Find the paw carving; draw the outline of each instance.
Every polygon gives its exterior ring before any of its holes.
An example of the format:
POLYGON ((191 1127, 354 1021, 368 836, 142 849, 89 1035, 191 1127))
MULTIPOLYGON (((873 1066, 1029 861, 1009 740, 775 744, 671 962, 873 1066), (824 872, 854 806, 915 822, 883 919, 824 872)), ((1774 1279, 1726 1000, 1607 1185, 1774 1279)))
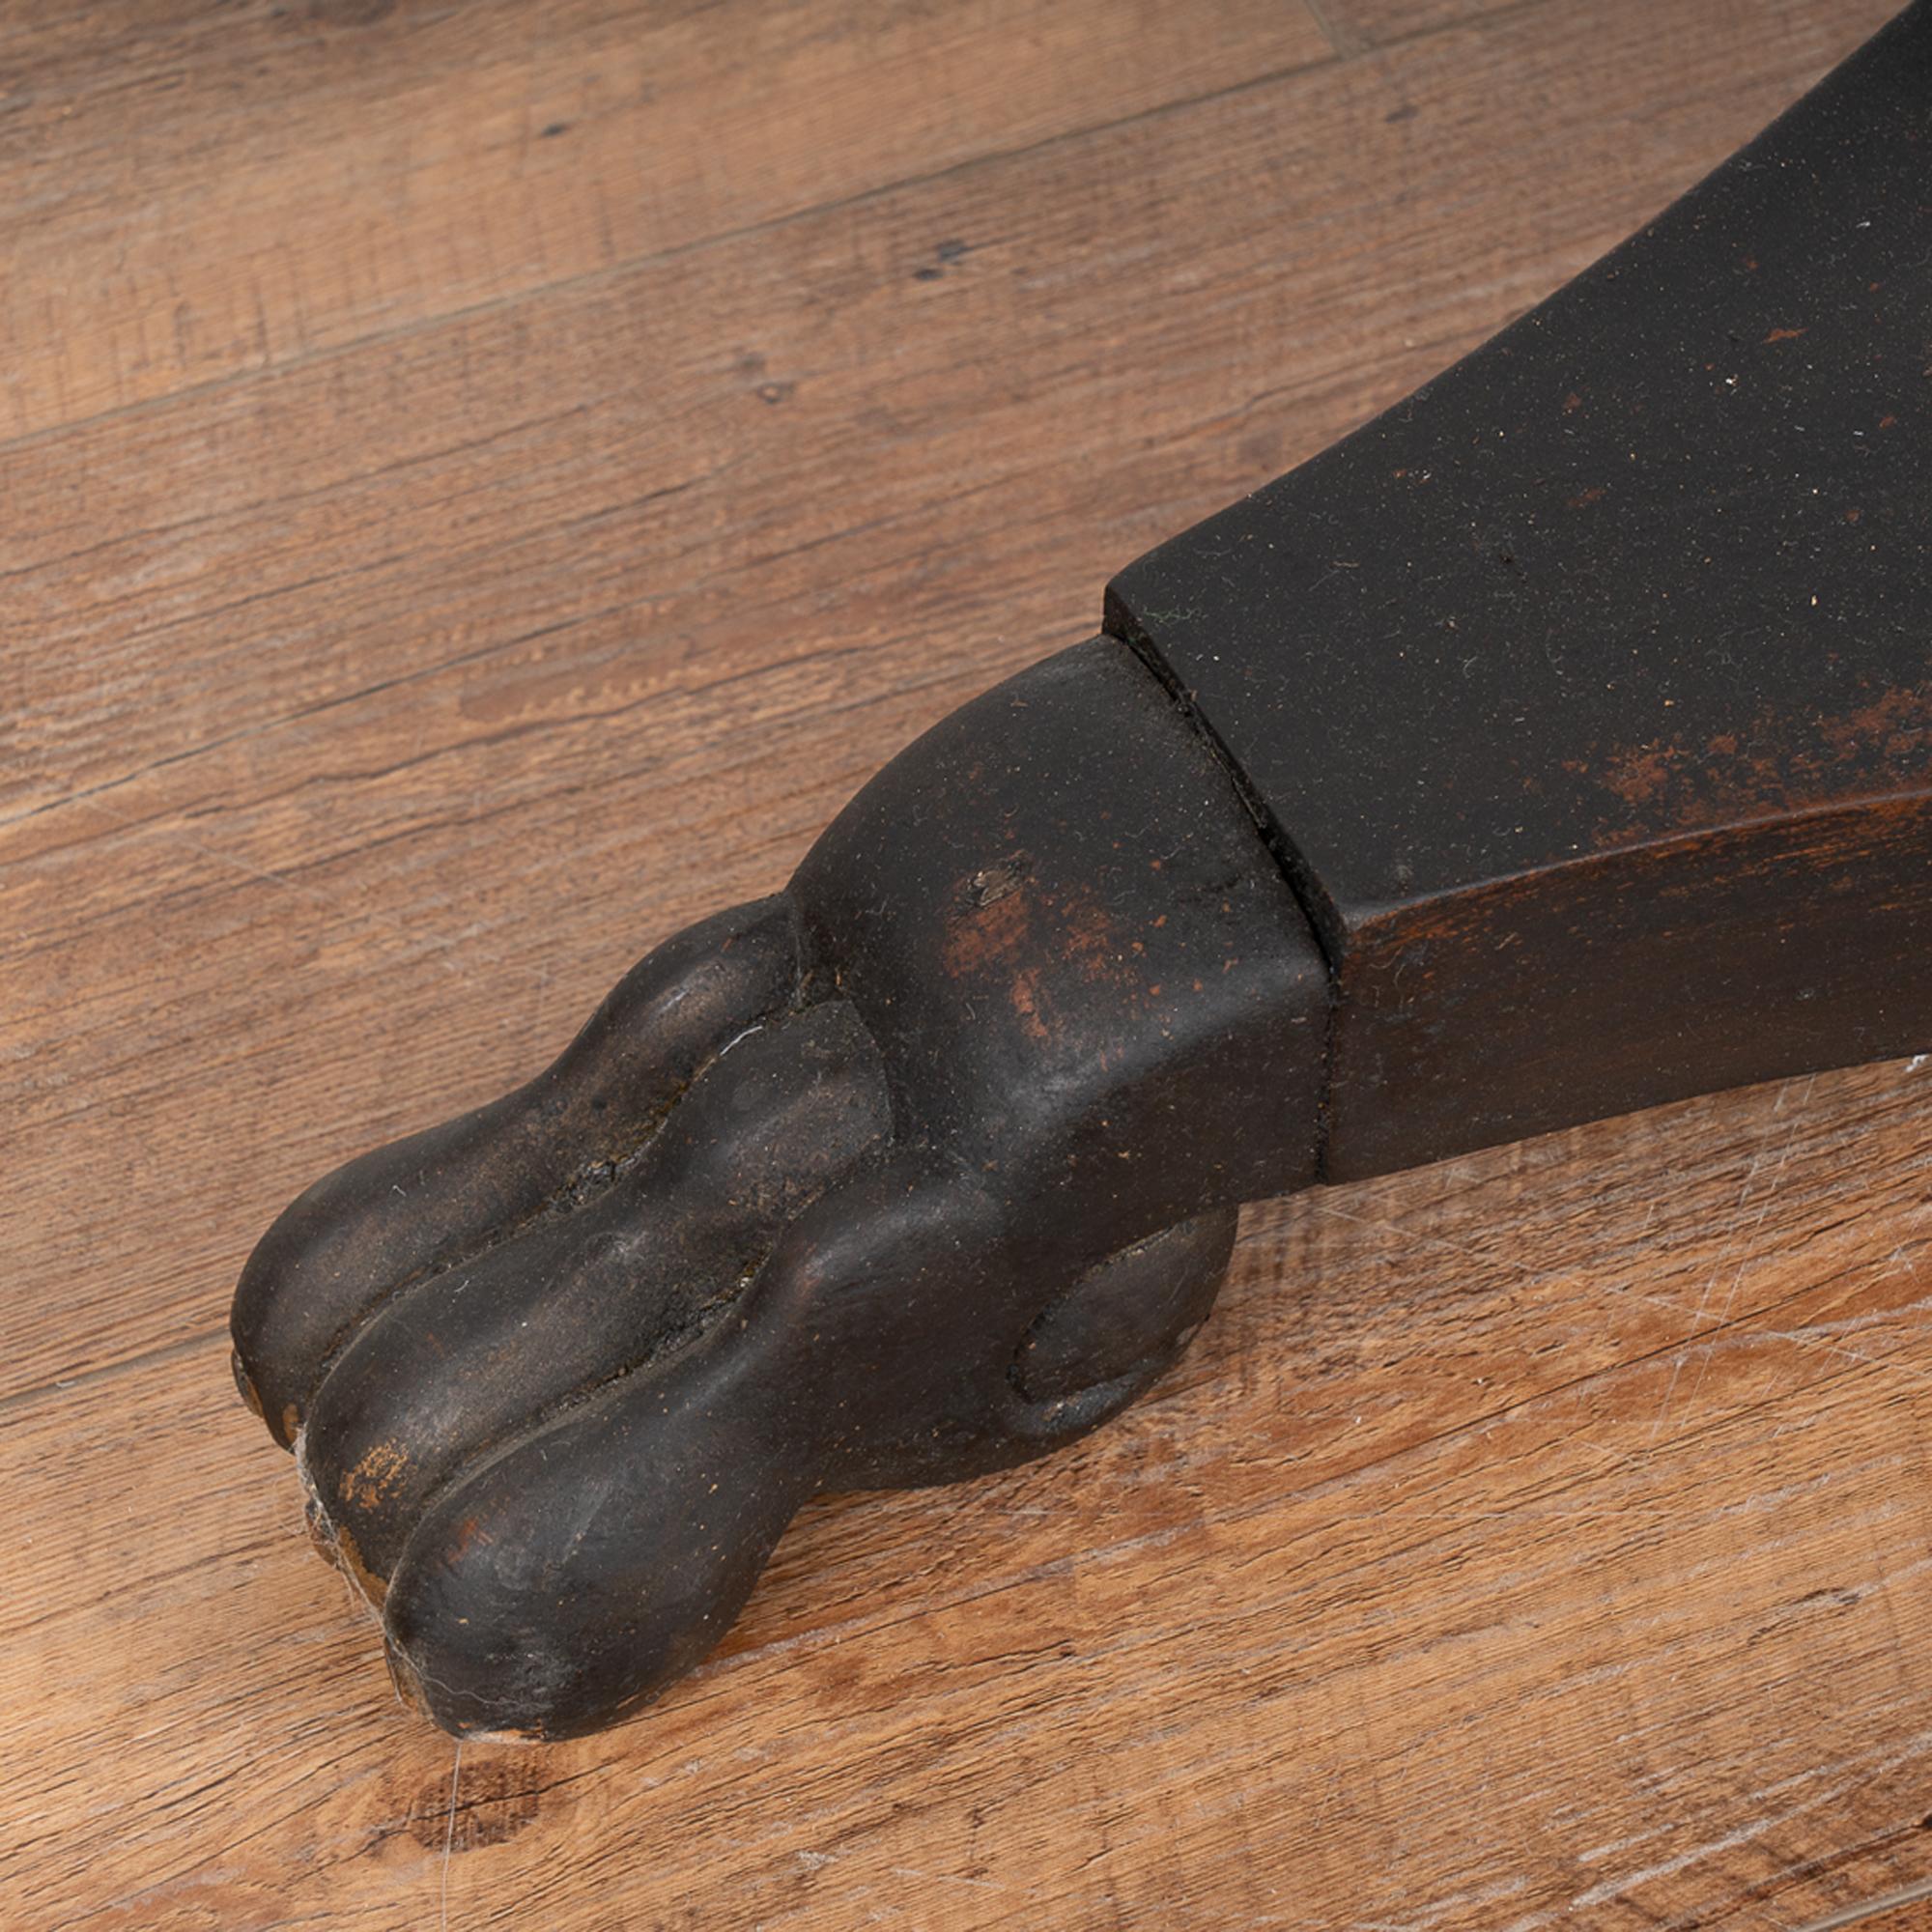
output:
POLYGON ((1299 918, 1218 772, 1138 666, 1104 640, 1063 655, 963 710, 885 771, 820 840, 786 893, 701 922, 631 971, 553 1066, 497 1102, 348 1163, 287 1208, 243 1269, 233 1317, 238 1382, 300 1467, 313 1533, 379 1610, 398 1685, 455 1733, 564 1736, 613 1720, 695 1664, 728 1627, 795 1510, 817 1490, 944 1481, 1041 1453, 1095 1426, 1146 1388, 1205 1321, 1233 1245, 1236 1202, 1291 1182, 1312 1162, 1313 1071, 1282 1004, 1309 997, 1310 957, 1299 918), (1112 801, 1104 774, 1124 730, 1150 746, 1130 797, 1112 801))

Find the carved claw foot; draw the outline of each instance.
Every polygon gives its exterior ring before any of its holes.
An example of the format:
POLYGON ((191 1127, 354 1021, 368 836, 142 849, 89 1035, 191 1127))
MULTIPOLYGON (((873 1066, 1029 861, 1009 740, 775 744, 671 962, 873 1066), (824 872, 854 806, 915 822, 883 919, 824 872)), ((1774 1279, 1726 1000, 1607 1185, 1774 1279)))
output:
POLYGON ((245 1268, 233 1321, 241 1384, 301 1464, 315 1532, 381 1610, 398 1681, 449 1730, 559 1736, 607 1721, 696 1662, 730 1623, 794 1510, 817 1489, 945 1481, 1045 1451, 1092 1428, 1145 1389, 1205 1319, 1232 1248, 1236 1202, 1308 1178, 1319 1061, 1313 1030, 1282 1026, 1284 1009, 1324 996, 1325 976, 1293 903, 1214 760, 1124 647, 1102 639, 1037 668, 957 715, 883 774, 821 839, 786 894, 700 923, 628 974, 554 1066, 492 1106, 354 1161, 299 1198, 268 1234, 245 1268), (1129 782, 1114 753, 1136 746, 1129 782))

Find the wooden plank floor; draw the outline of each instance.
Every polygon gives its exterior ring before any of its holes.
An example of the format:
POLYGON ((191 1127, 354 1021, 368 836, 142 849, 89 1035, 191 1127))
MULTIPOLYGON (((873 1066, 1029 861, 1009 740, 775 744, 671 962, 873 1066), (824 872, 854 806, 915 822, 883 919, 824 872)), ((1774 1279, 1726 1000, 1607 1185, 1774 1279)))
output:
POLYGON ((1880 23, 1888 0, 17 0, 0 26, 0 1484, 12 1537, 0 1605, 0 1924, 8 1927, 1083 1928, 1766 1928, 1927 1922, 1895 1893, 1932 1885, 1932 1064, 1901 1063, 1712 1099, 1252 1212, 1219 1314, 1150 1401, 1072 1453, 952 1492, 833 1500, 806 1512, 723 1651, 647 1718, 548 1751, 453 1745, 395 1706, 367 1623, 300 1536, 293 1473, 232 1397, 222 1323, 238 1264, 277 1206, 338 1158, 486 1096, 543 1061, 633 956, 700 912, 777 888, 818 826, 884 755, 977 689, 1092 630, 1109 570, 1392 401, 1652 214, 1880 23))

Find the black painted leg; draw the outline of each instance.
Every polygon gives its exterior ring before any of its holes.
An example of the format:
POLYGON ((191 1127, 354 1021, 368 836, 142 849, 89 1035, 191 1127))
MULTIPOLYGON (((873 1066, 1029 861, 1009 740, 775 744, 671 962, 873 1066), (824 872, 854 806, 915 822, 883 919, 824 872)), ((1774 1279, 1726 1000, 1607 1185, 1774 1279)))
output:
POLYGON ((1182 1348, 1212 1303, 1242 1200, 1394 1168, 1712 1088, 1925 1047, 1932 1033, 1932 471, 1925 459, 1932 9, 1918 6, 1657 224, 1428 389, 1325 455, 1131 566, 1109 592, 1108 636, 1061 654, 968 705, 888 766, 827 831, 783 895, 696 925, 635 968, 554 1067, 501 1102, 354 1162, 294 1203, 249 1260, 234 1308, 238 1377, 304 1471, 316 1533, 382 1607, 398 1679, 450 1730, 558 1736, 611 1720, 692 1665, 726 1628, 799 1502, 823 1487, 940 1482, 1044 1452, 1115 1413, 1182 1348))

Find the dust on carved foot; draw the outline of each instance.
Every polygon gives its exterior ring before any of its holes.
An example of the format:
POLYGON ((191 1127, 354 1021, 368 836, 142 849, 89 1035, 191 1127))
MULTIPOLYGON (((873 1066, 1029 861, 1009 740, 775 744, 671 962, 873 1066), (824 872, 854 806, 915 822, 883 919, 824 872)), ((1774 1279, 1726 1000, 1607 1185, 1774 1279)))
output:
POLYGON ((633 969, 554 1066, 498 1102, 354 1161, 297 1200, 245 1266, 233 1313, 238 1382, 301 1468, 313 1530, 381 1611, 396 1681, 452 1732, 563 1736, 611 1721, 695 1664, 724 1634, 799 1503, 818 1489, 949 1480, 1041 1452, 1091 1428, 1143 1390, 1205 1319, 1233 1243, 1236 1202, 1306 1178, 1320 1038, 1294 1036, 1321 976, 1297 915, 1212 762, 1124 652, 1097 642, 1049 662, 958 714, 884 772, 815 846, 788 892, 696 924, 633 969), (1143 734, 1131 791, 1107 779, 1122 731, 1143 734))

